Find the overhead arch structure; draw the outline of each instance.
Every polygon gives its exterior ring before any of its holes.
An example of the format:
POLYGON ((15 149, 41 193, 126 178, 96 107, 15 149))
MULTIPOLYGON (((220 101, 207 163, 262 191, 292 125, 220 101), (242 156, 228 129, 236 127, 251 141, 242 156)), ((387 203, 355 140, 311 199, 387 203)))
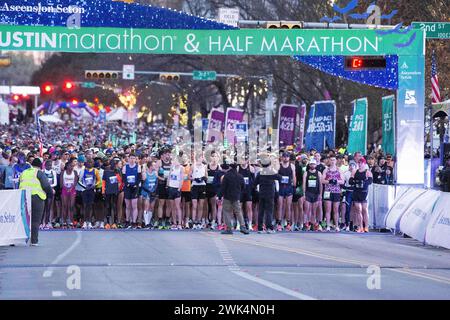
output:
POLYGON ((210 20, 167 9, 103 0, 96 1, 74 0, 54 0, 52 5, 43 6, 39 0, 0 0, 0 50, 73 52, 84 53, 130 53, 153 54, 228 55, 294 56, 298 60, 330 73, 356 81, 397 91, 396 122, 397 183, 423 185, 424 181, 424 104, 425 36, 424 31, 410 28, 401 31, 383 32, 375 30, 293 29, 238 29, 210 20), (344 56, 387 56, 390 67, 382 74, 364 73, 346 73, 340 60, 344 56), (321 63, 320 59, 336 59, 336 68, 330 70, 321 63))

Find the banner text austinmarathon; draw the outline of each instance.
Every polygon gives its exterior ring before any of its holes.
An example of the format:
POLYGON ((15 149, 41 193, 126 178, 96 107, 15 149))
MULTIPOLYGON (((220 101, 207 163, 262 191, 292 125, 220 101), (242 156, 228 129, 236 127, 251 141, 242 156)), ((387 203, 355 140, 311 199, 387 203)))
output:
MULTIPOLYGON (((394 38, 387 36, 381 38, 372 30, 266 30, 262 31, 257 29, 235 30, 162 30, 102 28, 90 28, 70 29, 62 27, 44 27, 0 26, 0 50, 54 51, 67 52, 94 52, 175 54, 226 55, 292 55, 296 54, 305 55, 346 55, 363 54, 367 55, 398 54, 399 49, 393 45, 403 36, 407 40, 407 35, 398 35, 394 38)), ((415 50, 413 46, 404 50, 415 50)))

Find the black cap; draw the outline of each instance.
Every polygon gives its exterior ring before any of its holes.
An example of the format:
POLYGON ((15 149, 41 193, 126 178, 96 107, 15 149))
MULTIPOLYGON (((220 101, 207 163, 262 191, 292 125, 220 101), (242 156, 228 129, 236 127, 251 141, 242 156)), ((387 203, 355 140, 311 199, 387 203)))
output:
POLYGON ((34 167, 42 167, 42 161, 38 158, 36 158, 32 161, 31 165, 34 167))

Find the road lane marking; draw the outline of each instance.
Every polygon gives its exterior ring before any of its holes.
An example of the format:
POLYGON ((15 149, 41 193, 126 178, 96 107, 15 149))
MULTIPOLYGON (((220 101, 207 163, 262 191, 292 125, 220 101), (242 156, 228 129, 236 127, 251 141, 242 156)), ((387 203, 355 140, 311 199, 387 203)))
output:
POLYGON ((231 271, 235 274, 241 277, 254 282, 282 293, 296 298, 302 300, 316 300, 316 299, 307 295, 292 290, 279 285, 267 280, 265 280, 261 278, 255 277, 245 272, 239 271, 231 271))
MULTIPOLYGON (((66 250, 62 253, 56 257, 54 261, 52 261, 50 265, 55 265, 59 263, 61 261, 77 247, 81 242, 82 237, 82 233, 79 231, 76 232, 77 237, 74 243, 66 250)), ((43 276, 44 278, 48 278, 52 276, 53 273, 55 268, 51 266, 44 271, 43 276)))
POLYGON ((450 279, 448 278, 443 277, 435 275, 423 273, 415 270, 413 270, 406 268, 399 269, 391 268, 386 269, 389 270, 400 273, 414 276, 426 279, 431 280, 445 284, 450 285, 450 279))
MULTIPOLYGON (((302 255, 305 255, 325 260, 329 260, 346 263, 358 265, 362 267, 366 267, 372 265, 379 265, 378 263, 362 261, 358 260, 351 259, 347 259, 314 252, 306 250, 281 246, 273 243, 267 243, 255 242, 250 240, 227 237, 220 237, 223 239, 242 243, 252 245, 273 249, 295 253, 302 255)), ((444 277, 432 275, 412 270, 403 265, 401 269, 393 268, 383 268, 390 270, 413 276, 422 278, 446 284, 450 284, 450 279, 444 277)))
MULTIPOLYGON (((229 271, 238 276, 248 280, 259 284, 289 296, 302 300, 317 300, 314 298, 309 296, 293 290, 287 288, 279 285, 270 281, 259 278, 252 275, 247 272, 241 270, 234 260, 232 256, 224 242, 220 237, 214 237, 213 240, 217 248, 221 254, 222 259, 227 265, 229 271)), ((207 235, 211 236, 212 232, 207 235)))
POLYGON ((359 274, 339 273, 312 273, 302 272, 304 273, 298 272, 276 271, 266 271, 266 273, 273 274, 278 274, 295 275, 314 276, 330 276, 355 277, 360 277, 367 278, 367 274, 359 274))
POLYGON ((60 297, 67 296, 67 294, 65 292, 61 291, 52 291, 52 297, 60 297))

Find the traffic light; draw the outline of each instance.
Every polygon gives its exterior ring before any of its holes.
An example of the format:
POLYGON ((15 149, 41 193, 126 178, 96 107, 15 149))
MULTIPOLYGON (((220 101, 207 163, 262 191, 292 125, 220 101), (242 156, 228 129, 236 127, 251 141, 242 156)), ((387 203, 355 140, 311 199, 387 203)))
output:
POLYGON ((180 79, 180 75, 178 74, 160 74, 159 77, 160 80, 163 81, 179 81, 180 79))
POLYGON ((85 78, 88 79, 118 79, 118 72, 109 71, 103 70, 86 70, 85 73, 85 78))
POLYGON ((42 85, 42 90, 41 90, 43 94, 51 94, 53 92, 54 88, 52 84, 50 83, 46 83, 42 85))
POLYGON ((66 90, 72 90, 75 86, 75 84, 74 83, 70 81, 66 81, 65 83, 64 81, 64 86, 62 87, 66 90))
POLYGON ((20 96, 16 94, 14 96, 13 94, 13 99, 16 103, 17 102, 20 100, 20 96))
POLYGON ((302 29, 302 26, 303 28, 302 22, 298 21, 268 21, 266 27, 268 29, 302 29))

